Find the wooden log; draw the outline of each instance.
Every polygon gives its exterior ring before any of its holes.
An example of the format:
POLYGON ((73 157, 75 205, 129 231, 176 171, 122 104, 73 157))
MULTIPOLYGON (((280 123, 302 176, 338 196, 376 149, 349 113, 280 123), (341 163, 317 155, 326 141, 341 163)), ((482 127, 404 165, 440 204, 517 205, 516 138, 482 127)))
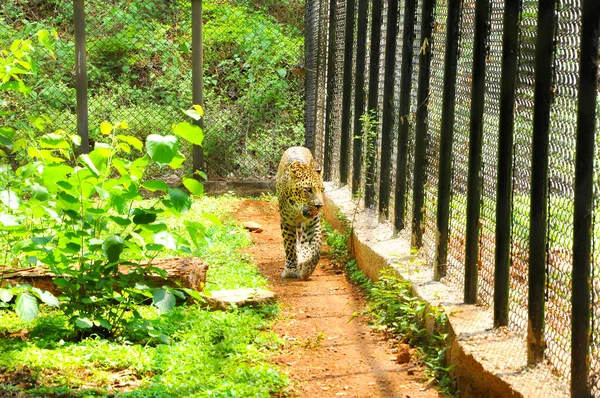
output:
MULTIPOLYGON (((199 258, 189 257, 182 257, 180 258, 173 258, 155 259, 150 263, 145 263, 142 265, 149 265, 161 269, 167 273, 166 279, 155 272, 146 275, 144 280, 154 287, 167 286, 175 288, 188 288, 199 291, 202 291, 206 278, 206 273, 209 267, 204 261, 199 258)), ((39 266, 19 269, 0 267, 0 288, 9 284, 13 286, 21 284, 27 284, 48 291, 57 296, 61 294, 58 286, 54 284, 53 280, 56 276, 48 268, 39 266)), ((125 265, 119 265, 119 272, 123 274, 128 274, 129 267, 125 265)))

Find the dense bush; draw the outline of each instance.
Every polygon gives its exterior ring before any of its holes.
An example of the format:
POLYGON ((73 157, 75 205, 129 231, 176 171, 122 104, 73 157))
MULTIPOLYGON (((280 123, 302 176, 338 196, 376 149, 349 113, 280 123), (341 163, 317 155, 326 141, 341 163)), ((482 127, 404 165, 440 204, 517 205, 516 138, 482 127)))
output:
MULTIPOLYGON (((303 79, 288 72, 301 61, 303 50, 302 18, 303 2, 292 0, 282 2, 232 1, 204 1, 204 77, 206 120, 205 154, 209 175, 213 177, 229 176, 262 178, 274 173, 276 160, 284 147, 303 142, 303 79)), ((98 126, 102 120, 129 120, 130 134, 143 141, 148 134, 169 132, 171 124, 182 121, 181 110, 191 106, 191 13, 189 1, 86 2, 88 77, 91 138, 93 142, 102 139, 98 126)), ((56 60, 43 55, 36 56, 40 67, 31 83, 32 92, 17 110, 17 115, 32 111, 48 115, 51 121, 40 134, 47 133, 59 128, 71 133, 76 132, 73 25, 72 3, 52 0, 10 0, 0 11, 0 41, 5 42, 32 36, 40 29, 57 30, 59 38, 56 44, 56 60)), ((5 116, 0 116, 0 122, 6 122, 5 116)))

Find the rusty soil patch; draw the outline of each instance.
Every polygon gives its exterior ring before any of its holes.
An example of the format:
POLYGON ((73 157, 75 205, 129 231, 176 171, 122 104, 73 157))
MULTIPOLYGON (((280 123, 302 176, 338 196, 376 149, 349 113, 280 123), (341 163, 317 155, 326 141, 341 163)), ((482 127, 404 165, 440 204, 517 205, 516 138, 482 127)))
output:
POLYGON ((427 385, 422 368, 413 362, 400 364, 397 359, 404 354, 397 341, 388 339, 380 333, 373 332, 361 315, 353 319, 353 314, 360 314, 364 305, 364 299, 359 291, 345 276, 338 266, 328 259, 325 246, 320 263, 312 277, 308 281, 281 279, 285 258, 279 224, 279 215, 276 203, 263 200, 242 200, 236 205, 235 218, 241 222, 255 222, 261 225, 262 232, 250 233, 255 244, 247 251, 254 258, 263 274, 271 282, 271 289, 275 291, 283 308, 274 329, 286 341, 285 348, 271 360, 283 367, 292 380, 291 395, 302 397, 390 397, 408 398, 440 396, 435 389, 427 385))

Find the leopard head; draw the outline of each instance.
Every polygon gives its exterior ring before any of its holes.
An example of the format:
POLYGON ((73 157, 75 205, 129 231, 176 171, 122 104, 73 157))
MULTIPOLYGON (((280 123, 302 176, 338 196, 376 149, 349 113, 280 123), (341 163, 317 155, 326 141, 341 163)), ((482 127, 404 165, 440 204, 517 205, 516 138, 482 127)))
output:
POLYGON ((318 171, 305 163, 298 161, 293 161, 289 164, 290 176, 290 187, 289 197, 304 217, 308 218, 316 215, 320 208, 324 205, 323 194, 324 188, 321 176, 318 171))

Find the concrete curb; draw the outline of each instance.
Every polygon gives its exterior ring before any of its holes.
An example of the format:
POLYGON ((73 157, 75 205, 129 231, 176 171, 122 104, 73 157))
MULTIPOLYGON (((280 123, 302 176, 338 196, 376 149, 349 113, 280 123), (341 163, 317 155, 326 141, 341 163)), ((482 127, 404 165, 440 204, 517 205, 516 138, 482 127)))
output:
POLYGON ((524 337, 505 329, 494 329, 492 310, 479 306, 462 304, 462 294, 452 286, 433 280, 433 269, 422 261, 416 261, 410 250, 410 236, 402 232, 395 235, 391 223, 378 222, 378 214, 370 210, 355 211, 355 202, 348 187, 339 187, 332 183, 326 183, 324 217, 333 227, 341 231, 352 224, 353 228, 349 246, 361 270, 372 280, 377 279, 382 268, 394 268, 400 277, 412 283, 415 294, 432 306, 442 307, 448 315, 448 342, 450 347, 446 355, 448 365, 454 365, 451 375, 456 381, 461 397, 492 398, 517 397, 569 397, 568 380, 558 378, 545 363, 530 368, 526 364, 526 343, 524 337))

